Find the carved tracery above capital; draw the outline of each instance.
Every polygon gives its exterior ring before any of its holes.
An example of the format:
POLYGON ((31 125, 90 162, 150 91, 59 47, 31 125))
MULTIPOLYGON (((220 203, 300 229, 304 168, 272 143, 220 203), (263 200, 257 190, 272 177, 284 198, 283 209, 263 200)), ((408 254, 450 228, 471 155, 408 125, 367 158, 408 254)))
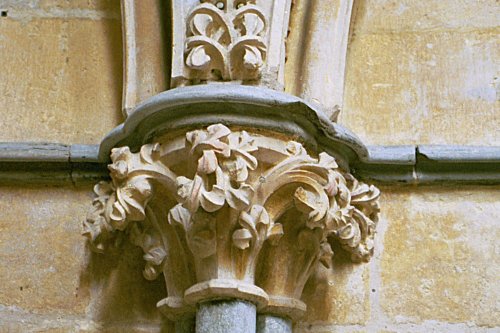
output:
POLYGON ((280 90, 284 89, 284 78, 285 40, 290 12, 291 0, 278 0, 274 1, 262 0, 176 0, 172 2, 174 44, 173 45, 172 83, 173 87, 213 81, 249 83, 253 85, 260 84, 280 90))
POLYGON ((97 195, 85 224, 85 233, 95 250, 102 252, 118 232, 127 231, 135 244, 143 248, 146 264, 143 275, 148 279, 155 279, 163 272, 169 296, 158 304, 170 318, 193 310, 193 305, 201 301, 220 298, 237 298, 252 301, 264 310, 293 316, 305 310, 305 306, 300 300, 303 287, 318 263, 328 266, 333 253, 329 242, 335 239, 350 253, 353 261, 367 261, 373 253, 373 239, 379 211, 378 203, 379 191, 376 187, 364 184, 339 168, 334 158, 324 152, 312 157, 300 143, 239 130, 231 130, 220 123, 173 138, 165 137, 144 145, 135 154, 127 147, 113 148, 109 168, 112 181, 98 183, 94 189, 97 195))

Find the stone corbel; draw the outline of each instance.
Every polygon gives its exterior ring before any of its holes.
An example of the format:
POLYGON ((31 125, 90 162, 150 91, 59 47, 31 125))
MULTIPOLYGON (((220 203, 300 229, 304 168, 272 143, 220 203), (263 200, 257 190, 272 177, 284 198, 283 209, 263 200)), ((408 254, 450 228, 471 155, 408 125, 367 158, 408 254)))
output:
POLYGON ((85 233, 96 250, 103 251, 117 232, 126 231, 130 234, 133 242, 144 250, 145 267, 144 276, 148 279, 155 279, 163 272, 169 296, 157 304, 171 320, 178 320, 180 315, 193 313, 197 304, 218 299, 236 299, 248 301, 256 305, 258 310, 294 319, 300 317, 307 307, 300 299, 304 285, 318 263, 328 266, 333 253, 327 238, 337 239, 356 262, 367 260, 372 253, 377 216, 379 191, 374 187, 359 182, 351 175, 340 170, 333 157, 325 153, 313 158, 300 143, 232 130, 222 124, 214 124, 203 130, 192 131, 181 137, 165 138, 143 145, 138 153, 132 153, 128 147, 113 148, 109 168, 112 181, 99 183, 95 188, 96 198, 85 225, 85 233))
MULTIPOLYGON (((325 152, 310 151, 293 135, 245 126, 225 125, 218 123, 194 130, 182 131, 149 130, 157 134, 145 143, 111 149, 110 182, 101 182, 95 186, 96 199, 85 223, 85 234, 94 250, 104 252, 119 232, 129 233, 132 241, 143 249, 145 262, 144 275, 146 279, 155 279, 164 274, 168 296, 158 302, 158 307, 170 320, 177 321, 199 315, 204 304, 219 300, 237 300, 247 302, 255 311, 291 321, 299 319, 307 308, 300 299, 304 286, 318 264, 329 266, 333 253, 329 242, 338 241, 355 262, 367 261, 373 253, 373 240, 379 209, 378 205, 379 189, 359 181, 337 162, 336 158, 325 152)), ((157 119, 162 112, 175 118, 168 110, 155 111, 152 102, 144 104, 135 117, 157 119)), ((106 140, 128 142, 120 134, 128 131, 124 126, 106 140)), ((333 153, 340 158, 339 163, 346 165, 342 154, 333 153)), ((142 124, 136 120, 134 134, 142 124)), ((170 99, 169 108, 176 108, 175 103, 170 99)), ((205 321, 198 317, 197 324, 205 321)))

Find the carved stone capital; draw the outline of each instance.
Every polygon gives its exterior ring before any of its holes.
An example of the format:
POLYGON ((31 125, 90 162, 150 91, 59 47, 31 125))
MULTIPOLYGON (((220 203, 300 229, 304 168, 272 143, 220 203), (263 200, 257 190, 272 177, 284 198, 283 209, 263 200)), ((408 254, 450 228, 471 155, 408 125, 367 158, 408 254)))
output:
POLYGON ((378 204, 379 190, 356 180, 352 175, 341 170, 333 157, 325 153, 313 156, 299 143, 274 133, 249 133, 243 130, 231 130, 220 123, 177 136, 165 135, 133 152, 127 147, 116 148, 112 150, 109 168, 112 181, 97 184, 94 190, 97 195, 84 225, 85 233, 95 251, 104 251, 118 232, 126 231, 134 243, 143 248, 145 264, 144 275, 147 279, 154 279, 163 273, 169 296, 157 304, 170 319, 178 319, 182 314, 193 312, 196 304, 206 300, 236 298, 253 302, 261 311, 296 317, 305 311, 305 304, 300 301, 303 287, 318 263, 329 267, 333 253, 329 241, 338 241, 351 255, 352 261, 367 261, 373 253, 373 242, 379 209, 378 204))

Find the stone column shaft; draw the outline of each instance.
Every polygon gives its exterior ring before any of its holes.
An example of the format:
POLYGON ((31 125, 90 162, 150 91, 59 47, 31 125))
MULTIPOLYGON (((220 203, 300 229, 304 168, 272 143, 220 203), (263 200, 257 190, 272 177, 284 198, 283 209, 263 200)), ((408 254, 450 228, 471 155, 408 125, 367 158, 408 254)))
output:
POLYGON ((256 333, 256 306, 249 302, 237 300, 225 300, 223 301, 218 301, 204 302, 200 304, 196 316, 196 333, 256 333))
POLYGON ((291 319, 285 317, 281 317, 267 314, 258 315, 257 322, 257 333, 292 333, 292 327, 293 327, 291 319))

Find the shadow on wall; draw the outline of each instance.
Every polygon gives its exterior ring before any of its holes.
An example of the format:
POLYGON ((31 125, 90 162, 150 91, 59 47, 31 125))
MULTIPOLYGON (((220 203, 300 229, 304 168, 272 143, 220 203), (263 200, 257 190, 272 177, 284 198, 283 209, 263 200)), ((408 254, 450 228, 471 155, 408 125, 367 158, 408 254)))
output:
POLYGON ((351 261, 350 254, 345 251, 337 241, 330 240, 329 242, 334 253, 330 269, 320 264, 308 280, 304 288, 302 299, 307 305, 307 314, 301 319, 301 324, 317 322, 326 322, 340 324, 363 324, 369 315, 369 305, 368 301, 369 295, 366 282, 369 274, 369 265, 362 263, 356 264, 351 261))
POLYGON ((167 295, 163 275, 154 281, 148 281, 142 275, 144 264, 142 257, 142 250, 131 243, 127 240, 115 249, 102 254, 92 252, 87 246, 86 250, 89 256, 89 260, 80 277, 80 289, 86 289, 90 291, 90 303, 86 314, 94 321, 102 326, 102 332, 121 332, 125 331, 140 332, 144 331, 168 333, 173 331, 173 324, 163 319, 155 304, 167 295))

